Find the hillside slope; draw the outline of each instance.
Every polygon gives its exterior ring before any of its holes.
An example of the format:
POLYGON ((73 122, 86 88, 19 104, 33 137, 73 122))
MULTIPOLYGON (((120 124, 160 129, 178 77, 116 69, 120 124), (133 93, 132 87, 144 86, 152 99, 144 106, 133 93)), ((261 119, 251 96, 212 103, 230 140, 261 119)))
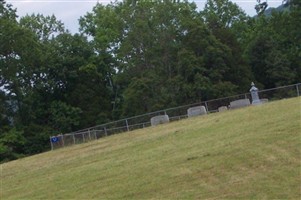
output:
POLYGON ((252 198, 285 199, 296 199, 300 197, 301 178, 300 173, 300 143, 301 97, 273 102, 268 104, 188 119, 172 123, 112 136, 88 143, 41 154, 7 163, 1 165, 1 199, 90 199, 94 198, 101 199, 176 199, 214 199, 237 198, 248 199, 252 198))

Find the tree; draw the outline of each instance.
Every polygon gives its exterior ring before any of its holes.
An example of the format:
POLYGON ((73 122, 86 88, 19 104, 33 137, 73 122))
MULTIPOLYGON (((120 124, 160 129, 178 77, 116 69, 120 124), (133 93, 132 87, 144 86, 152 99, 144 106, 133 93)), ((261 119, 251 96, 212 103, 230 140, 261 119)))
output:
MULTIPOLYGON (((221 69, 227 71, 222 75, 226 85, 233 85, 230 87, 233 93, 245 91, 249 86, 252 76, 250 68, 247 63, 243 56, 243 48, 245 44, 245 38, 248 33, 249 29, 248 24, 251 20, 245 13, 238 5, 228 0, 208 0, 203 11, 201 11, 201 15, 205 21, 213 35, 225 46, 223 47, 227 52, 227 61, 221 69), (242 73, 245 77, 241 78, 242 73)), ((223 85, 220 81, 218 85, 223 85)), ((214 50, 215 54, 218 52, 214 50)))
POLYGON ((283 85, 293 84, 299 81, 301 69, 299 45, 300 41, 299 26, 297 26, 301 21, 297 16, 301 14, 299 10, 294 8, 288 12, 272 12, 272 16, 268 17, 262 16, 257 19, 253 26, 252 31, 250 34, 251 39, 246 50, 246 53, 249 59, 249 62, 252 68, 255 79, 265 86, 266 88, 270 88, 283 85))
POLYGON ((228 0, 207 0, 205 7, 203 11, 201 11, 203 17, 205 21, 208 25, 211 30, 224 28, 228 28, 235 27, 236 24, 240 24, 248 19, 245 13, 237 4, 232 2, 228 0))
POLYGON ((29 94, 32 87, 32 82, 35 75, 34 71, 38 64, 38 58, 40 54, 39 45, 35 39, 33 33, 20 27, 14 17, 16 17, 15 11, 8 5, 6 10, 4 9, 1 15, 1 37, 0 41, 1 45, 0 56, 0 68, 1 72, 0 75, 1 79, 0 84, 0 88, 5 92, 7 100, 16 103, 17 110, 15 118, 16 123, 20 122, 21 123, 26 122, 31 115, 28 109, 28 104, 24 100, 27 94, 29 94))
MULTIPOLYGON (((132 114, 138 114, 168 107, 216 97, 225 94, 223 84, 224 82, 228 89, 227 94, 237 92, 237 87, 244 88, 246 81, 249 88, 249 80, 241 80, 240 73, 246 73, 246 77, 250 76, 243 60, 234 57, 234 53, 241 53, 238 42, 228 26, 236 24, 236 17, 231 18, 224 30, 230 30, 227 36, 232 41, 222 40, 226 34, 221 29, 212 35, 213 30, 209 31, 196 9, 195 4, 184 1, 141 1, 137 2, 129 1, 125 1, 118 3, 113 3, 106 6, 98 5, 81 20, 81 31, 93 37, 94 48, 101 57, 108 54, 113 64, 112 67, 117 73, 112 80, 115 95, 114 109, 118 109, 118 113, 128 116, 132 114), (130 106, 141 101, 141 90, 148 94, 134 111, 130 113, 130 106), (232 51, 231 47, 237 48, 232 51)), ((243 14, 239 13, 242 19, 243 14)))
POLYGON ((75 129, 72 128, 74 127, 78 127, 78 126, 80 122, 80 117, 81 109, 67 105, 66 103, 58 101, 53 101, 50 106, 50 119, 52 127, 54 127, 57 131, 61 133, 65 132, 70 132, 75 129))
POLYGON ((48 41, 58 35, 65 32, 64 26, 62 22, 56 19, 55 15, 49 16, 44 16, 41 14, 34 15, 33 13, 32 15, 27 15, 21 18, 20 20, 20 24, 21 26, 30 30, 38 37, 38 39, 44 42, 48 41))
POLYGON ((25 149, 24 145, 26 141, 25 137, 23 136, 23 132, 21 131, 19 131, 14 128, 8 131, 1 134, 0 137, 0 162, 2 162, 19 158, 23 156, 24 156, 24 149, 25 149))
POLYGON ((102 74, 96 62, 91 62, 85 66, 80 67, 77 72, 79 77, 78 77, 73 89, 69 91, 70 93, 67 100, 71 105, 76 106, 81 109, 81 111, 79 127, 84 128, 107 122, 112 118, 112 104, 111 106, 112 91, 109 85, 107 84, 105 74, 102 74))

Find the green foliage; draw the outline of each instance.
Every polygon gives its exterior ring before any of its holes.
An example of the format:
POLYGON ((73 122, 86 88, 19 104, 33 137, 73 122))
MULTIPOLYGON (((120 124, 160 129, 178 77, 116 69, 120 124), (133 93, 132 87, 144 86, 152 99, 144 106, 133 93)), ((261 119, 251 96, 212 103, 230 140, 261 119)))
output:
POLYGON ((270 18, 261 17, 255 22, 251 36, 252 38, 246 51, 255 78, 267 88, 275 87, 276 86, 292 84, 300 81, 300 70, 301 66, 300 53, 300 40, 301 42, 299 31, 301 31, 300 27, 294 25, 301 23, 300 18, 296 17, 300 11, 296 10, 292 10, 292 12, 273 12, 270 18))
POLYGON ((88 127, 107 122, 110 119, 111 103, 110 101, 112 94, 111 90, 107 86, 105 75, 100 70, 96 64, 90 64, 87 65, 80 68, 78 72, 78 76, 74 89, 70 91, 69 102, 73 105, 75 105, 81 109, 80 127, 88 127))
MULTIPOLYGON (((219 60, 219 64, 217 66, 221 65, 223 61, 224 66, 219 68, 224 71, 218 72, 215 68, 212 73, 213 73, 212 79, 216 79, 218 76, 223 77, 226 86, 230 83, 234 86, 228 91, 236 92, 240 92, 244 91, 248 88, 251 81, 252 74, 250 69, 247 64, 246 60, 243 56, 243 51, 245 36, 248 30, 248 23, 250 19, 241 8, 238 7, 238 5, 228 0, 208 0, 203 11, 201 11, 201 15, 204 19, 209 29, 216 38, 218 40, 224 45, 219 48, 223 48, 223 52, 221 52, 219 57, 223 56, 224 54, 224 58, 220 58, 215 59, 215 56, 208 55, 208 57, 214 59, 213 63, 219 60), (241 74, 244 74, 244 78, 241 78, 241 74), (231 89, 235 88, 235 90, 231 89)), ((221 50, 214 49, 213 53, 217 53, 221 50)), ((217 85, 223 84, 219 78, 217 85)), ((216 88, 220 88, 219 86, 215 87, 216 88)))
POLYGON ((17 128, 14 128, 10 130, 1 134, 0 137, 0 162, 16 159, 21 157, 24 155, 24 151, 25 147, 24 144, 26 143, 26 139, 23 134, 23 131, 19 131, 15 129, 17 128))
POLYGON ((60 21, 58 21, 54 15, 50 16, 44 16, 40 14, 34 15, 36 14, 31 14, 33 15, 25 15, 27 16, 21 18, 20 20, 20 24, 21 26, 31 30, 33 32, 34 32, 38 39, 45 42, 54 37, 54 34, 59 34, 65 32, 63 23, 60 21))
POLYGON ((142 77, 144 78, 133 78, 124 93, 125 102, 124 105, 124 111, 123 115, 126 116, 133 116, 145 113, 149 111, 153 108, 155 102, 152 102, 153 98, 153 97, 158 89, 154 84, 155 84, 150 78, 146 78, 142 77), (135 105, 134 107, 132 106, 135 105))
POLYGON ((72 131, 73 127, 75 127, 79 125, 80 121, 80 115, 82 111, 78 108, 70 106, 63 102, 59 101, 53 101, 50 106, 50 119, 52 127, 53 127, 58 131, 62 133, 63 132, 68 132, 72 131))
POLYGON ((53 128, 48 125, 42 124, 31 124, 24 128, 24 135, 26 138, 26 143, 23 145, 25 146, 24 150, 24 154, 29 155, 40 153, 50 149, 49 142, 49 136, 55 135, 59 134, 59 130, 53 128))
POLYGON ((202 15, 210 28, 211 29, 217 29, 234 27, 238 24, 241 24, 247 20, 247 17, 245 13, 237 4, 232 2, 228 0, 208 0, 205 5, 205 7, 203 11, 201 11, 202 15))
MULTIPOLYGON (((12 5, 11 4, 7 4, 5 1, 1 1, 0 4, 0 17, 1 21, 2 22, 4 21, 2 20, 11 20, 12 22, 16 22, 17 15, 16 13, 16 9, 13 9, 12 5)), ((1 25, 3 24, 1 23, 1 25)))

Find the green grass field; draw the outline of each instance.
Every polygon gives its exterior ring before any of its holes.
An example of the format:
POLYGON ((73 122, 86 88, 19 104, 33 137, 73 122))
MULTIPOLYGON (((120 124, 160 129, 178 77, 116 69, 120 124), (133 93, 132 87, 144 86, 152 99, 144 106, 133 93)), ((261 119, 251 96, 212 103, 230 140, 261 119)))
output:
POLYGON ((301 199, 301 98, 293 98, 256 106, 198 117, 108 137, 92 142, 56 150, 6 163, 1 165, 1 194, 0 199, 166 199, 301 199))

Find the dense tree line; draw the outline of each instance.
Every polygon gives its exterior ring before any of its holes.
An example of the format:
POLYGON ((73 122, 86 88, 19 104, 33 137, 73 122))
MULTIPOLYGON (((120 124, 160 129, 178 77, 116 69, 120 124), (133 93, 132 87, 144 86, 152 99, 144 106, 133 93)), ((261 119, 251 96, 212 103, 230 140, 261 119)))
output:
POLYGON ((40 14, 32 14, 18 19, 16 10, 10 5, 2 1, 0 7, 0 161, 6 161, 41 152, 49 149, 49 135, 64 133, 118 119, 161 109, 244 92, 248 90, 251 81, 256 81, 262 89, 299 82, 301 78, 301 14, 299 1, 290 1, 289 10, 284 12, 272 12, 272 16, 249 17, 234 3, 228 0, 208 0, 204 9, 199 11, 194 3, 186 1, 157 0, 153 1, 141 1, 126 0, 105 5, 97 4, 92 11, 80 18, 80 33, 72 34, 64 28, 64 24, 53 16, 44 16, 40 14))

